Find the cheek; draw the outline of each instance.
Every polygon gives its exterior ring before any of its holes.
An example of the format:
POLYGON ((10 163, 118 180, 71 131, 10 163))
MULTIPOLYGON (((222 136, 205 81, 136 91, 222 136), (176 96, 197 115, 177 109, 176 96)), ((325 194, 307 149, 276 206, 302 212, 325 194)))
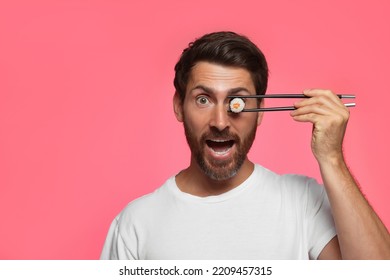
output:
POLYGON ((243 130, 248 130, 253 127, 253 124, 258 122, 258 117, 257 113, 249 112, 241 112, 243 113, 239 113, 238 117, 233 119, 232 121, 238 129, 243 130))
POLYGON ((184 114, 184 120, 186 123, 187 127, 188 127, 194 132, 201 133, 201 131, 206 129, 208 124, 207 120, 207 116, 204 114, 184 114))
POLYGON ((233 121, 233 125, 234 129, 231 131, 233 131, 238 134, 241 139, 245 139, 248 135, 252 134, 254 129, 257 129, 258 123, 258 121, 257 114, 249 113, 243 113, 247 115, 249 115, 242 118, 239 118, 233 121))

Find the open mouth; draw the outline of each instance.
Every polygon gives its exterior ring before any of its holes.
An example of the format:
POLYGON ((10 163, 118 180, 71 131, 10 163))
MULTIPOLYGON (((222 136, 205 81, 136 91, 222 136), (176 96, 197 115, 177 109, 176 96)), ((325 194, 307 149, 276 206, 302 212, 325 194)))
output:
POLYGON ((235 142, 234 140, 226 140, 218 139, 214 139, 212 140, 206 140, 206 143, 207 145, 215 154, 220 155, 224 155, 228 153, 233 146, 235 142))

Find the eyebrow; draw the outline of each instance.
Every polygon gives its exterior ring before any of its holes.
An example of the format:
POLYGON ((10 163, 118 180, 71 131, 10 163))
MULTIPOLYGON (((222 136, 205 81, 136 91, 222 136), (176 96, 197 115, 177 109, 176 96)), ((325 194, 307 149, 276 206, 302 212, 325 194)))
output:
POLYGON ((228 91, 228 95, 231 95, 236 94, 242 92, 249 94, 247 95, 252 95, 252 93, 246 88, 242 87, 238 87, 236 88, 231 89, 228 91))
MULTIPOLYGON (((228 90, 228 95, 233 95, 242 92, 247 93, 247 95, 252 95, 252 94, 247 88, 243 87, 236 87, 238 88, 233 88, 228 90)), ((200 89, 209 94, 215 93, 213 92, 215 91, 211 88, 203 85, 199 85, 195 87, 189 92, 192 92, 197 89, 200 89)))

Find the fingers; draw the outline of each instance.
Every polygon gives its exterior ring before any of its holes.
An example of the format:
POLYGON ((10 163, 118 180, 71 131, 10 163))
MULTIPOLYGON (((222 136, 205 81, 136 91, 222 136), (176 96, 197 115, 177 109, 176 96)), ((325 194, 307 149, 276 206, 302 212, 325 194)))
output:
POLYGON ((329 107, 337 106, 338 107, 343 108, 345 107, 340 98, 330 90, 314 89, 310 89, 312 90, 307 90, 303 91, 304 95, 311 97, 303 100, 299 102, 297 102, 296 106, 301 107, 307 105, 316 103, 320 105, 326 105, 329 107))
POLYGON ((335 158, 342 158, 342 144, 346 127, 349 117, 349 110, 341 101, 339 97, 329 90, 313 89, 311 90, 305 90, 304 94, 310 97, 295 103, 296 110, 295 110, 290 113, 294 120, 301 122, 309 122, 313 124, 312 141, 312 151, 319 162, 323 162, 335 158))
POLYGON ((339 97, 329 90, 315 89, 305 90, 303 93, 311 98, 304 99, 295 103, 296 110, 291 112, 291 116, 297 121, 309 121, 315 123, 319 118, 326 117, 332 117, 338 119, 342 122, 348 120, 349 116, 349 110, 342 102, 339 97))

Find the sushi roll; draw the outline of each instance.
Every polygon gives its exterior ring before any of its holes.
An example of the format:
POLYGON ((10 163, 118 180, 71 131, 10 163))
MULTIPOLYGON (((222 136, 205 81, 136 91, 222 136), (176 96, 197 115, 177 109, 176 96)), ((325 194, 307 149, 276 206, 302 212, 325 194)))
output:
POLYGON ((243 99, 241 98, 234 98, 230 101, 229 106, 230 104, 230 110, 235 113, 239 113, 243 111, 245 106, 245 103, 243 99))

